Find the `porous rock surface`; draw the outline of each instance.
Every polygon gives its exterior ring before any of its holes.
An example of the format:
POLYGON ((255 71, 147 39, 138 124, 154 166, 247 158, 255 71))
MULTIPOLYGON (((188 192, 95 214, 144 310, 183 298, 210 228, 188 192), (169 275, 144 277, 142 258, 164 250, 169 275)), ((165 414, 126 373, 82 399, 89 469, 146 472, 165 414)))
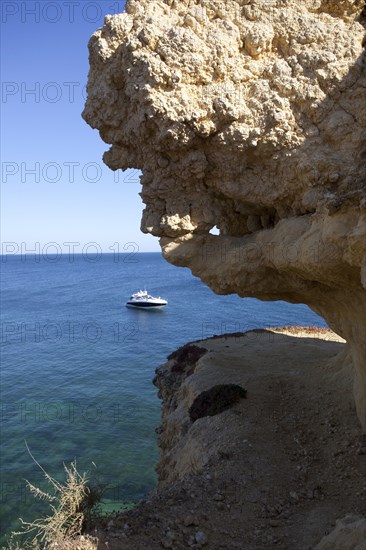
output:
POLYGON ((355 369, 354 392, 359 419, 366 430, 366 205, 365 182, 366 75, 363 44, 365 13, 362 0, 129 0, 126 13, 106 17, 103 28, 95 33, 90 42, 90 66, 88 97, 83 117, 94 128, 98 128, 104 141, 112 145, 103 160, 113 169, 141 168, 142 198, 146 206, 142 217, 142 230, 160 237, 164 257, 174 265, 187 266, 217 293, 305 303, 325 318, 331 327, 350 344, 355 369), (215 225, 220 234, 209 232, 215 225))

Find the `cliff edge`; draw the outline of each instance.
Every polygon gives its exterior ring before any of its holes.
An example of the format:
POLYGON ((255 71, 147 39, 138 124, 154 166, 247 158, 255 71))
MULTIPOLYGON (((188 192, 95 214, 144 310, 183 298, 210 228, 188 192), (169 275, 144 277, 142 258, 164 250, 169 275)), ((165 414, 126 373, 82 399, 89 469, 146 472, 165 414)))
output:
POLYGON ((171 548, 175 550, 207 548, 214 550, 270 550, 274 548, 304 550, 364 550, 366 542, 366 489, 365 482, 366 438, 360 434, 351 392, 352 365, 348 350, 343 341, 329 330, 288 327, 223 336, 189 344, 172 353, 165 365, 157 369, 155 380, 162 400, 162 422, 158 430, 161 455, 158 469, 159 481, 157 490, 133 510, 108 521, 99 534, 99 547, 118 550, 171 548))
POLYGON ((201 0, 129 0, 126 13, 106 17, 103 28, 95 33, 90 42, 90 69, 87 101, 83 116, 92 127, 98 129, 103 140, 112 146, 103 159, 113 170, 135 168, 143 170, 141 195, 145 204, 141 229, 159 237, 165 258, 177 266, 187 266, 217 293, 305 303, 326 319, 328 323, 350 346, 354 371, 354 394, 359 419, 366 430, 366 157, 366 86, 364 36, 365 9, 363 0, 228 0, 224 2, 201 0))

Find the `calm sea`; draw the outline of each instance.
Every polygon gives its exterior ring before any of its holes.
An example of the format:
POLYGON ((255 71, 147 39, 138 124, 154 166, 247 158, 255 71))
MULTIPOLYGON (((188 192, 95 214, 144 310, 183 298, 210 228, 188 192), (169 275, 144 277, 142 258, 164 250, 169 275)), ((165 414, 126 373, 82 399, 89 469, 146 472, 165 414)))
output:
POLYGON ((209 336, 261 327, 291 324, 326 326, 325 322, 304 305, 291 305, 284 302, 267 303, 252 299, 241 299, 236 296, 217 296, 186 269, 172 267, 158 253, 106 255, 91 260, 81 256, 40 259, 33 256, 2 256, 1 268, 2 300, 1 306, 2 348, 2 444, 1 525, 3 534, 19 527, 17 518, 33 519, 40 509, 25 487, 25 478, 46 488, 42 473, 32 460, 26 448, 26 442, 32 453, 50 475, 62 479, 63 463, 68 464, 76 458, 79 471, 89 471, 93 479, 108 484, 105 501, 105 510, 117 509, 120 503, 133 503, 153 488, 156 480, 154 470, 158 457, 154 428, 160 423, 160 404, 151 381, 155 370, 175 348, 187 342, 209 336), (160 295, 170 302, 165 310, 148 312, 125 308, 125 303, 131 293, 146 287, 152 295, 160 295))

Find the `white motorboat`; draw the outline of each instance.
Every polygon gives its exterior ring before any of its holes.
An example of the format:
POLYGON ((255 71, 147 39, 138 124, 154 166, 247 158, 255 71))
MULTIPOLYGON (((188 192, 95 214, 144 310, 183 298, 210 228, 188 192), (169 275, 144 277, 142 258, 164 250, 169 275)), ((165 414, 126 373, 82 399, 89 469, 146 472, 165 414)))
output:
POLYGON ((141 309, 158 309, 162 308, 167 305, 168 302, 160 297, 154 297, 148 294, 147 290, 141 290, 133 294, 132 294, 131 298, 127 301, 126 306, 129 307, 141 309))

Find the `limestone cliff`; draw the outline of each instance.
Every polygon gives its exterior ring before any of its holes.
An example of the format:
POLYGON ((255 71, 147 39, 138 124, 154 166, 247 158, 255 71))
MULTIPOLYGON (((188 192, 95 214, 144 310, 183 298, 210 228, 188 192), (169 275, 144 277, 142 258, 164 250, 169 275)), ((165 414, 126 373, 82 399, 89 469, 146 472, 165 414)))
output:
POLYGON ((141 229, 159 237, 165 258, 176 265, 187 266, 217 293, 232 293, 264 299, 306 303, 325 318, 331 327, 346 339, 351 348, 355 372, 354 391, 359 419, 366 430, 366 157, 366 80, 364 48, 364 2, 359 0, 179 0, 129 0, 126 13, 106 17, 104 27, 90 39, 90 71, 84 120, 99 131, 104 141, 113 145, 103 158, 112 169, 141 168, 142 197, 145 205, 141 229), (219 235, 209 233, 216 225, 219 235))

